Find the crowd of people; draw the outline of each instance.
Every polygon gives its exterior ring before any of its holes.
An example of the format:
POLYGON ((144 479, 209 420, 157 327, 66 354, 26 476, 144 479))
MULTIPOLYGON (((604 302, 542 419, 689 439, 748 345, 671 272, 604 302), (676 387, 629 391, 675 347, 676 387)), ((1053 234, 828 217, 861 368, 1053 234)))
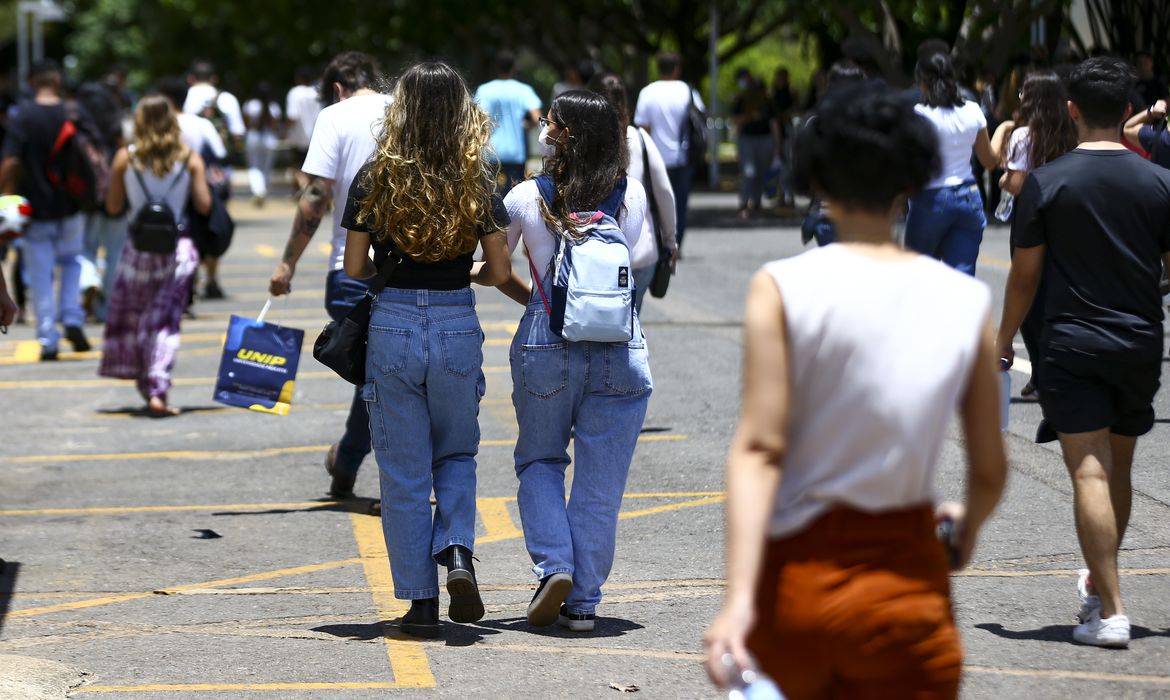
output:
MULTIPOLYGON (((1151 430, 1164 353, 1160 280, 1170 262, 1170 173, 1164 167, 1166 87, 1144 82, 1148 106, 1133 110, 1139 74, 1122 60, 1097 56, 1060 71, 1034 70, 1022 77, 1017 110, 989 132, 988 113, 960 84, 948 47, 930 41, 919 50, 913 89, 892 90, 858 54, 832 67, 813 115, 797 128, 787 118, 797 101, 784 70, 777 73, 770 93, 746 70, 732 111, 743 174, 742 216, 758 212, 774 158, 789 169, 779 195, 813 194, 815 250, 765 265, 751 280, 745 314, 743 412, 727 463, 727 595, 705 638, 712 680, 725 685, 730 671, 759 667, 791 698, 864 697, 875 686, 896 697, 956 697, 963 657, 951 610, 948 571, 965 566, 1006 485, 998 374, 1013 365, 1016 332, 1022 333, 1035 373, 1025 392, 1038 398, 1044 415, 1036 440, 1058 440, 1074 487, 1075 526, 1087 567, 1078 578, 1079 643, 1111 647, 1128 646, 1131 627, 1120 594, 1117 555, 1129 518, 1131 467, 1137 438, 1151 430), (1011 222, 1012 263, 997 330, 988 287, 974 278, 988 207, 976 163, 1003 189, 999 213, 1011 222), (968 460, 965 503, 933 506, 935 465, 956 412, 968 460), (894 226, 905 218, 905 247, 895 244, 894 226)), ((131 128, 103 131, 63 98, 61 69, 49 62, 32 70, 33 97, 8 120, 0 192, 22 192, 35 212, 21 243, 44 360, 55 358, 61 333, 77 350, 87 348, 78 272, 89 230, 108 257, 101 375, 134 380, 152 415, 172 415, 166 392, 201 257, 210 298, 222 293, 196 219, 211 217, 230 189, 232 154, 246 153, 251 191, 262 202, 277 140, 287 132, 298 148, 296 209, 284 254, 268 281, 272 296, 287 294, 311 240, 332 207, 325 311, 340 321, 374 288, 365 382, 357 386, 342 434, 324 458, 333 497, 352 498, 360 463, 373 451, 380 477, 382 519, 396 597, 411 601, 400 628, 409 635, 439 637, 439 566, 445 567, 452 622, 475 623, 485 615, 474 568, 479 403, 484 394, 483 339, 472 285, 497 288, 522 308, 509 354, 518 436, 514 454, 520 516, 537 588, 526 613, 529 624, 591 632, 614 559, 619 508, 653 384, 639 313, 644 290, 679 259, 695 162, 694 114, 705 109, 673 52, 657 56, 658 78, 632 98, 620 76, 574 65, 547 105, 514 75, 514 55, 500 51, 493 79, 472 91, 460 73, 443 62, 418 63, 386 82, 373 58, 351 50, 335 57, 316 80, 303 71, 282 107, 266 84, 241 106, 204 60, 136 101, 131 128), (52 179, 54 147, 66 123, 84 130, 110 160, 109 188, 88 222, 77 199, 52 179), (526 130, 539 128, 540 175, 527 174, 526 130), (598 269, 610 285, 573 294, 598 269), (522 243, 527 274, 511 267, 522 243)), ((0 325, 15 312, 0 275, 0 325)))

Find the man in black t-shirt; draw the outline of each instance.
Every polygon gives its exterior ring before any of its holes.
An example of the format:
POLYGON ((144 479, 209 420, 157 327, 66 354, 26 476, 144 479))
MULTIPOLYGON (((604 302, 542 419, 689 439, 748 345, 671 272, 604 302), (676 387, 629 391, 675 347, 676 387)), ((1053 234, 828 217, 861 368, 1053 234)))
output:
POLYGON ((1030 173, 1016 202, 1012 235, 1017 244, 1007 285, 998 342, 1000 358, 1014 359, 1013 339, 1032 302, 1046 257, 1048 278, 1040 357, 1033 358, 1045 422, 1057 434, 1074 487, 1074 510, 1079 541, 1089 569, 1080 577, 1081 623, 1072 634, 1080 643, 1117 647, 1127 646, 1131 628, 1120 601, 1117 553, 1128 524, 1131 498, 1130 471, 1137 438, 1150 430, 1154 422, 1152 403, 1160 382, 1163 335, 1159 280, 1163 262, 1170 264, 1170 173, 1127 150, 1118 140, 1119 126, 1130 110, 1128 99, 1137 76, 1119 59, 1099 57, 1081 63, 1068 75, 1069 111, 1078 131, 1079 147, 1030 173))

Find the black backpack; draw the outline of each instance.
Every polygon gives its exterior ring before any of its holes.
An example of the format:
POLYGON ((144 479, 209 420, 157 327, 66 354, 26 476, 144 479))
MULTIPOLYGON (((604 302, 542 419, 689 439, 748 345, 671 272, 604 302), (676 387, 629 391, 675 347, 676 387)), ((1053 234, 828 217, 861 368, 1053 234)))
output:
POLYGON ((140 252, 171 254, 176 250, 180 232, 173 209, 167 204, 166 199, 185 172, 185 167, 175 174, 161 198, 156 199, 149 190, 139 169, 131 167, 148 201, 136 212, 128 227, 133 245, 140 252))
POLYGON ((690 103, 688 107, 686 122, 683 126, 683 132, 688 137, 687 160, 688 165, 696 166, 703 163, 707 156, 708 142, 707 116, 703 110, 698 107, 694 97, 694 93, 688 83, 687 87, 690 103))

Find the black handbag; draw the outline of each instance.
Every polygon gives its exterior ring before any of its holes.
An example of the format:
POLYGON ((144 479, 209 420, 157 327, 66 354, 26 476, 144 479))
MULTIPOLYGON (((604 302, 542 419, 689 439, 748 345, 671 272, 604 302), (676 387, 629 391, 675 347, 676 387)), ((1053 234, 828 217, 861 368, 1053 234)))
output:
POLYGON ((383 263, 376 278, 363 297, 343 320, 328 323, 314 343, 313 354, 315 359, 335 372, 343 379, 355 385, 364 385, 369 326, 373 301, 386 285, 401 259, 392 252, 383 263))
POLYGON ((649 160, 644 136, 639 128, 638 133, 641 142, 646 190, 650 212, 654 222, 654 234, 659 253, 654 272, 649 288, 650 294, 657 299, 666 296, 672 274, 671 263, 671 253, 662 241, 659 211, 654 192, 649 160))

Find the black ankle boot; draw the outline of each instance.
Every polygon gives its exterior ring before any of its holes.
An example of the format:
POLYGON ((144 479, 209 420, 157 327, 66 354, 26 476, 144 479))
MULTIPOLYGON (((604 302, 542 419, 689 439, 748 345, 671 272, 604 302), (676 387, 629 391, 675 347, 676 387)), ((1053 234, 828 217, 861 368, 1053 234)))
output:
POLYGON ((442 559, 448 568, 447 589, 450 598, 449 617, 453 622, 462 623, 476 622, 484 617, 484 607, 479 593, 474 571, 473 556, 469 549, 461 545, 452 545, 443 552, 442 559))
POLYGON ((401 619, 400 628, 403 633, 424 638, 436 638, 440 635, 439 616, 439 601, 437 597, 433 598, 412 600, 410 609, 401 619))

